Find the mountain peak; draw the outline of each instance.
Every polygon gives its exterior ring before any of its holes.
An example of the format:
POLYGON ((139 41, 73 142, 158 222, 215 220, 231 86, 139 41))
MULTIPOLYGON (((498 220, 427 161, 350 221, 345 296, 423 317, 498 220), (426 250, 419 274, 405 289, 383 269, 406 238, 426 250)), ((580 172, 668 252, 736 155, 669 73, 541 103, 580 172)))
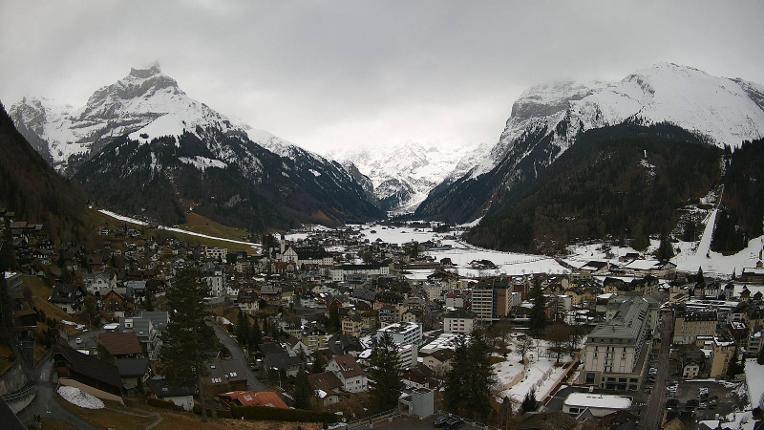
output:
POLYGON ((134 77, 143 79, 148 78, 155 75, 161 74, 161 67, 159 63, 155 61, 151 63, 145 67, 141 68, 132 68, 129 75, 134 77))

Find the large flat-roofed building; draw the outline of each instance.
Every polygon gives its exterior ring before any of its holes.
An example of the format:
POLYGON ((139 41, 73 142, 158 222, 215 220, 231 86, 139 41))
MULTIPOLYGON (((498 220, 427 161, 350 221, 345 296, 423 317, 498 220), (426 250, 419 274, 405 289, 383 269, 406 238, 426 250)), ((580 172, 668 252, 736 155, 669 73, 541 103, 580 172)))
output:
POLYGON ((713 309, 698 310, 693 308, 689 309, 682 307, 678 307, 675 311, 674 328, 672 344, 687 345, 695 343, 699 336, 715 336, 718 319, 717 312, 713 309))
POLYGON ((474 325, 475 313, 461 309, 450 311, 444 315, 443 323, 444 333, 455 333, 468 334, 472 333, 474 325))
POLYGON ((638 390, 641 384, 641 376, 645 367, 648 348, 646 344, 646 337, 650 330, 647 320, 648 308, 648 302, 642 298, 625 301, 621 303, 619 309, 609 321, 597 325, 588 337, 584 349, 584 368, 580 377, 580 382, 606 389, 623 390, 638 390))
POLYGON ((418 323, 404 322, 400 322, 391 324, 379 329, 376 336, 381 337, 385 332, 392 338, 393 342, 400 345, 409 344, 419 345, 422 340, 422 332, 421 327, 418 323))
POLYGON ((568 414, 577 416, 588 409, 594 417, 601 417, 606 416, 618 411, 629 410, 632 404, 631 400, 627 397, 605 394, 583 393, 570 393, 564 401, 562 411, 568 414))
POLYGON ((494 315, 494 292, 493 287, 487 287, 485 288, 477 287, 472 290, 471 299, 471 311, 476 314, 476 320, 485 320, 489 321, 493 319, 494 315))

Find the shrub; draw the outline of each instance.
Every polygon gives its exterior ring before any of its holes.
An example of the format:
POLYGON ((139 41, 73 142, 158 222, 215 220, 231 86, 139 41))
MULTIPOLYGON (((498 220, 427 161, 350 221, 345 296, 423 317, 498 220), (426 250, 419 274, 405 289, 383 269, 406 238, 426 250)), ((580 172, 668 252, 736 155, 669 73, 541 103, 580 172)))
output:
POLYGON ((298 409, 281 409, 277 408, 260 406, 245 407, 231 406, 231 414, 233 418, 242 418, 250 420, 266 420, 296 422, 314 422, 331 423, 339 421, 337 416, 331 413, 325 412, 320 412, 298 409))

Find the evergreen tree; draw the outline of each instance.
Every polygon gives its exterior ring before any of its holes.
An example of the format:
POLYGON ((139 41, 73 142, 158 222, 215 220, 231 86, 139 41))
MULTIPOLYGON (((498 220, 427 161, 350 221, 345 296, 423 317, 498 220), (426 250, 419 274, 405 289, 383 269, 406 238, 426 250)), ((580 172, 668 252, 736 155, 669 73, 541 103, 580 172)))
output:
POLYGON ((534 280, 534 284, 531 291, 531 298, 533 301, 533 306, 530 315, 530 327, 533 332, 540 333, 546 327, 546 305, 540 281, 538 278, 534 280))
POLYGON ((488 345, 482 332, 478 331, 473 333, 472 337, 467 350, 467 358, 470 366, 465 383, 465 388, 469 395, 466 402, 469 409, 467 416, 471 417, 477 420, 485 420, 491 411, 490 400, 490 388, 494 383, 493 372, 490 361, 491 349, 488 345))
POLYGON ((526 395, 521 405, 521 408, 524 413, 531 412, 537 410, 539 406, 539 402, 537 400, 535 396, 535 389, 531 389, 526 395))
POLYGON ((469 370, 467 354, 467 346, 463 338, 460 338, 451 361, 451 368, 446 376, 444 394, 444 398, 447 410, 454 413, 458 414, 462 413, 463 400, 467 394, 465 386, 466 376, 469 370))
POLYGON ((251 349, 258 347, 262 342, 262 335, 257 318, 256 317, 253 323, 249 332, 249 339, 248 344, 251 349))
POLYGON ((318 351, 313 354, 313 362, 311 368, 310 373, 315 374, 324 372, 325 368, 327 364, 323 355, 323 354, 318 351))
POLYGON ((240 345, 244 346, 248 346, 250 339, 249 317, 240 309, 238 316, 236 330, 236 336, 238 341, 240 345))
POLYGON ((657 258, 661 261, 669 261, 674 255, 674 251, 669 238, 665 232, 661 234, 660 243, 659 247, 657 251, 657 258))
POLYGON ((297 375, 295 382, 294 389, 295 408, 300 409, 310 409, 311 407, 310 400, 312 393, 306 373, 301 370, 297 375))
POLYGON ((154 311, 153 296, 154 294, 152 288, 147 287, 146 290, 145 300, 144 303, 144 307, 146 311, 154 311))
POLYGON ((398 355, 397 346, 393 341, 389 334, 385 333, 379 338, 375 337, 373 341, 372 352, 369 363, 369 376, 371 388, 370 392, 374 399, 377 407, 379 411, 384 411, 396 407, 400 393, 403 387, 401 379, 401 366, 398 355))
POLYGON ((490 359, 491 349, 487 343, 483 332, 475 331, 468 345, 462 341, 456 348, 451 369, 446 376, 444 399, 448 410, 459 415, 482 421, 486 420, 491 411, 490 402, 490 388, 494 381, 490 359))
POLYGON ((329 318, 327 324, 327 328, 330 332, 335 333, 339 332, 341 325, 339 313, 339 308, 336 306, 331 306, 329 313, 329 318))
MULTIPOLYGON (((166 293, 167 307, 171 312, 170 321, 162 335, 162 346, 160 357, 162 372, 171 384, 184 387, 194 387, 207 372, 207 364, 217 350, 217 343, 214 330, 205 323, 206 311, 204 301, 207 291, 207 284, 201 281, 199 276, 194 270, 186 269, 177 274, 176 280, 166 293)), ((207 416, 204 402, 206 397, 202 394, 203 384, 198 383, 202 405, 203 416, 207 416)))

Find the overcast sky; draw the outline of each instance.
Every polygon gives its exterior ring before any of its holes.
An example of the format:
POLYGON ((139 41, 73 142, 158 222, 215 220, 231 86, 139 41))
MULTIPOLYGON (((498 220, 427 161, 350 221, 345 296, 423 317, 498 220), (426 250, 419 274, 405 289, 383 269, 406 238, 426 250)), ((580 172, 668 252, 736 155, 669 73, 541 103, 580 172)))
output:
POLYGON ((43 95, 81 107, 93 91, 126 75, 131 67, 159 61, 164 72, 174 77, 188 94, 225 114, 314 150, 379 146, 411 142, 457 146, 496 142, 515 98, 529 85, 552 79, 618 79, 635 70, 663 60, 694 66, 716 75, 738 76, 764 84, 764 2, 528 1, 308 1, 228 2, 220 0, 176 1, 0 1, 0 100, 9 105, 25 95, 43 95))

